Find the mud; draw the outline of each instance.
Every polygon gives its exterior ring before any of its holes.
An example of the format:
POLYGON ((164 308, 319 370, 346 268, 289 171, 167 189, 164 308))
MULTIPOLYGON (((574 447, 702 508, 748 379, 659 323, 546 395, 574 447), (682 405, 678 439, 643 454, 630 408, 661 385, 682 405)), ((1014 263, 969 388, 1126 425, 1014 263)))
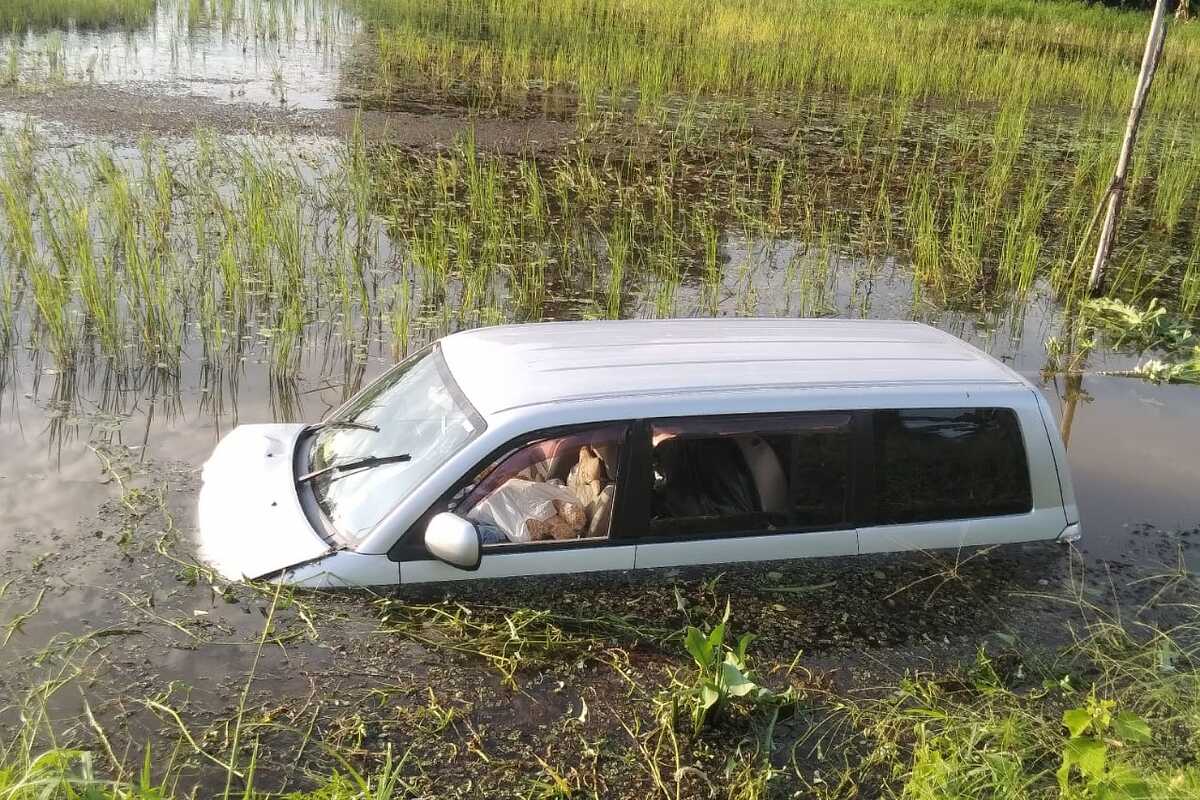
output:
POLYGON ((42 92, 0 94, 0 111, 67 127, 71 130, 111 141, 130 143, 145 137, 187 137, 204 128, 222 134, 275 134, 312 135, 346 138, 358 124, 369 142, 421 149, 445 148, 471 130, 479 147, 505 154, 532 153, 561 150, 575 139, 575 124, 545 119, 513 121, 490 117, 346 109, 306 110, 224 103, 209 97, 148 95, 117 87, 60 87, 42 92))

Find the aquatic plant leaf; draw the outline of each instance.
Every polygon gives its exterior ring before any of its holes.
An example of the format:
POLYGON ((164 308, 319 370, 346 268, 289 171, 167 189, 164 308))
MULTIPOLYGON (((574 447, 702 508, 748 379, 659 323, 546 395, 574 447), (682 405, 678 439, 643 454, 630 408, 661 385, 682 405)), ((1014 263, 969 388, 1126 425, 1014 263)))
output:
POLYGON ((712 647, 707 638, 696 628, 689 625, 685 638, 685 648, 701 668, 707 665, 712 661, 712 647))
POLYGON ((719 651, 724 641, 725 635, 725 624, 723 623, 716 626, 710 633, 707 640, 710 655, 719 651))

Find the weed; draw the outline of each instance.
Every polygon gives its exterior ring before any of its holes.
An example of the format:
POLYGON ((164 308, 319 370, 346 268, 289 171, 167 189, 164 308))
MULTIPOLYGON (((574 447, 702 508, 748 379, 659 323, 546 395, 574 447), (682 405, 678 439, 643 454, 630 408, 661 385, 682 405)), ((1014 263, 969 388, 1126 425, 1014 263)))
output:
POLYGON ((721 621, 706 634, 691 625, 686 629, 684 645, 694 664, 694 673, 690 679, 682 680, 676 675, 671 691, 657 701, 666 717, 673 725, 682 712, 687 716, 693 733, 699 733, 706 724, 726 713, 732 703, 743 702, 751 708, 768 707, 777 709, 794 701, 791 690, 779 693, 759 684, 748 664, 747 651, 754 634, 743 634, 732 647, 725 643, 730 609, 728 603, 721 621))

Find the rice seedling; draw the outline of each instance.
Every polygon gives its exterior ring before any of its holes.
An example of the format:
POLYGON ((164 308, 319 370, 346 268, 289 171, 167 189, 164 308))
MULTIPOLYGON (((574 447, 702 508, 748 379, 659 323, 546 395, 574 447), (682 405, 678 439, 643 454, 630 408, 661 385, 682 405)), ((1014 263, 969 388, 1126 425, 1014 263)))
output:
POLYGON ((1200 179, 1200 146, 1193 136, 1186 136, 1190 141, 1190 145, 1172 135, 1158 154, 1159 166, 1156 177, 1153 205, 1156 221, 1168 231, 1174 231, 1180 222, 1185 205, 1192 196, 1200 179))
POLYGON ((1183 313, 1193 317, 1200 308, 1200 237, 1197 237, 1188 261, 1180 287, 1180 306, 1183 313))
MULTIPOLYGON (((1090 213, 1112 142, 1071 128, 1049 139, 1025 94, 1014 94, 994 122, 973 112, 951 112, 950 133, 928 133, 925 112, 908 107, 904 131, 921 136, 911 147, 897 141, 886 125, 858 124, 854 136, 830 144, 820 132, 828 118, 870 119, 866 107, 888 106, 888 98, 859 98, 832 112, 815 100, 802 123, 774 141, 757 139, 734 102, 717 114, 699 100, 668 119, 665 133, 628 131, 630 147, 617 158, 603 144, 614 131, 602 128, 555 155, 507 156, 482 151, 470 133, 440 155, 368 147, 358 122, 344 147, 303 168, 289 155, 200 135, 194 152, 177 158, 151 148, 132 161, 99 150, 84 156, 70 181, 36 164, 28 145, 14 138, 0 172, 8 296, 17 298, 33 265, 51 259, 80 332, 96 331, 100 351, 110 357, 132 344, 155 364, 177 365, 198 327, 205 358, 244 356, 243 335, 255 353, 286 375, 299 369, 298 355, 315 329, 335 329, 344 342, 370 341, 373 322, 397 352, 408 351, 415 336, 488 320, 537 319, 550 302, 567 301, 604 316, 691 313, 827 313, 844 303, 867 302, 871 268, 849 280, 840 275, 889 258, 913 267, 917 289, 940 302, 975 308, 1026 293, 1047 273, 1065 304, 1082 294, 1073 260, 1087 239, 1080 219, 1090 213), (748 257, 727 271, 720 242, 728 236, 745 241, 748 257), (799 257, 812 246, 822 258, 799 257), (378 269, 391 258, 401 269, 378 269), (784 291, 771 284, 777 269, 784 291)), ((1112 290, 1128 300, 1152 292, 1173 305, 1196 293, 1185 243, 1194 200, 1179 202, 1175 237, 1151 235, 1156 191, 1143 190, 1130 199, 1130 234, 1118 256, 1125 269, 1112 290)), ((1154 164, 1193 163, 1162 157, 1168 138, 1149 152, 1154 164)), ((20 306, 10 300, 9 329, 22 330, 20 306)), ((44 299, 53 288, 44 270, 38 282, 44 299)), ((1146 185, 1166 185, 1159 165, 1146 185)))
POLYGON ((153 13, 157 0, 6 0, 0 11, 0 30, 62 28, 73 26, 81 28, 93 28, 112 27, 133 28, 143 26, 153 13))
POLYGON ((4 60, 4 69, 0 76, 0 87, 9 86, 14 86, 20 81, 21 65, 21 43, 15 27, 7 38, 7 50, 4 60))
MULTIPOLYGON (((354 6, 375 28, 379 44, 378 85, 392 92, 433 92, 482 99, 491 107, 523 106, 536 88, 567 86, 590 107, 602 96, 615 109, 628 100, 648 120, 671 94, 687 95, 695 91, 748 98, 785 94, 792 97, 835 91, 856 98, 885 92, 902 98, 901 109, 919 97, 961 102, 1005 98, 1016 81, 1037 105, 1081 104, 1084 108, 1119 112, 1129 96, 1144 34, 1140 16, 1062 2, 1040 3, 1024 0, 961 7, 915 0, 869 2, 855 6, 810 0, 798 14, 794 4, 775 0, 709 0, 699 8, 673 0, 660 0, 633 8, 616 0, 485 3, 467 14, 452 3, 423 3, 412 0, 354 0, 354 6), (896 40, 908 43, 903 54, 894 47, 896 40)), ((1188 26, 1177 26, 1163 67, 1165 88, 1157 95, 1156 110, 1193 114, 1188 87, 1195 85, 1197 39, 1188 26)))

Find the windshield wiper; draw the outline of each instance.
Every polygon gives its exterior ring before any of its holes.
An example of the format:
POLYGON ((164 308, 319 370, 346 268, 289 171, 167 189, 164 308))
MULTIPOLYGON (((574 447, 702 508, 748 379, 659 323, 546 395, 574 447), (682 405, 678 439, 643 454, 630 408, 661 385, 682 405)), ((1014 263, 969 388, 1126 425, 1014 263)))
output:
POLYGON ((303 483, 326 474, 332 473, 335 477, 348 472, 371 468, 386 464, 407 462, 412 459, 408 453, 388 456, 370 456, 334 464, 325 467, 302 475, 297 479, 297 483, 303 483))
POLYGON ((306 426, 305 432, 313 432, 328 428, 350 428, 375 432, 379 432, 380 428, 376 425, 348 420, 333 420, 306 426))

